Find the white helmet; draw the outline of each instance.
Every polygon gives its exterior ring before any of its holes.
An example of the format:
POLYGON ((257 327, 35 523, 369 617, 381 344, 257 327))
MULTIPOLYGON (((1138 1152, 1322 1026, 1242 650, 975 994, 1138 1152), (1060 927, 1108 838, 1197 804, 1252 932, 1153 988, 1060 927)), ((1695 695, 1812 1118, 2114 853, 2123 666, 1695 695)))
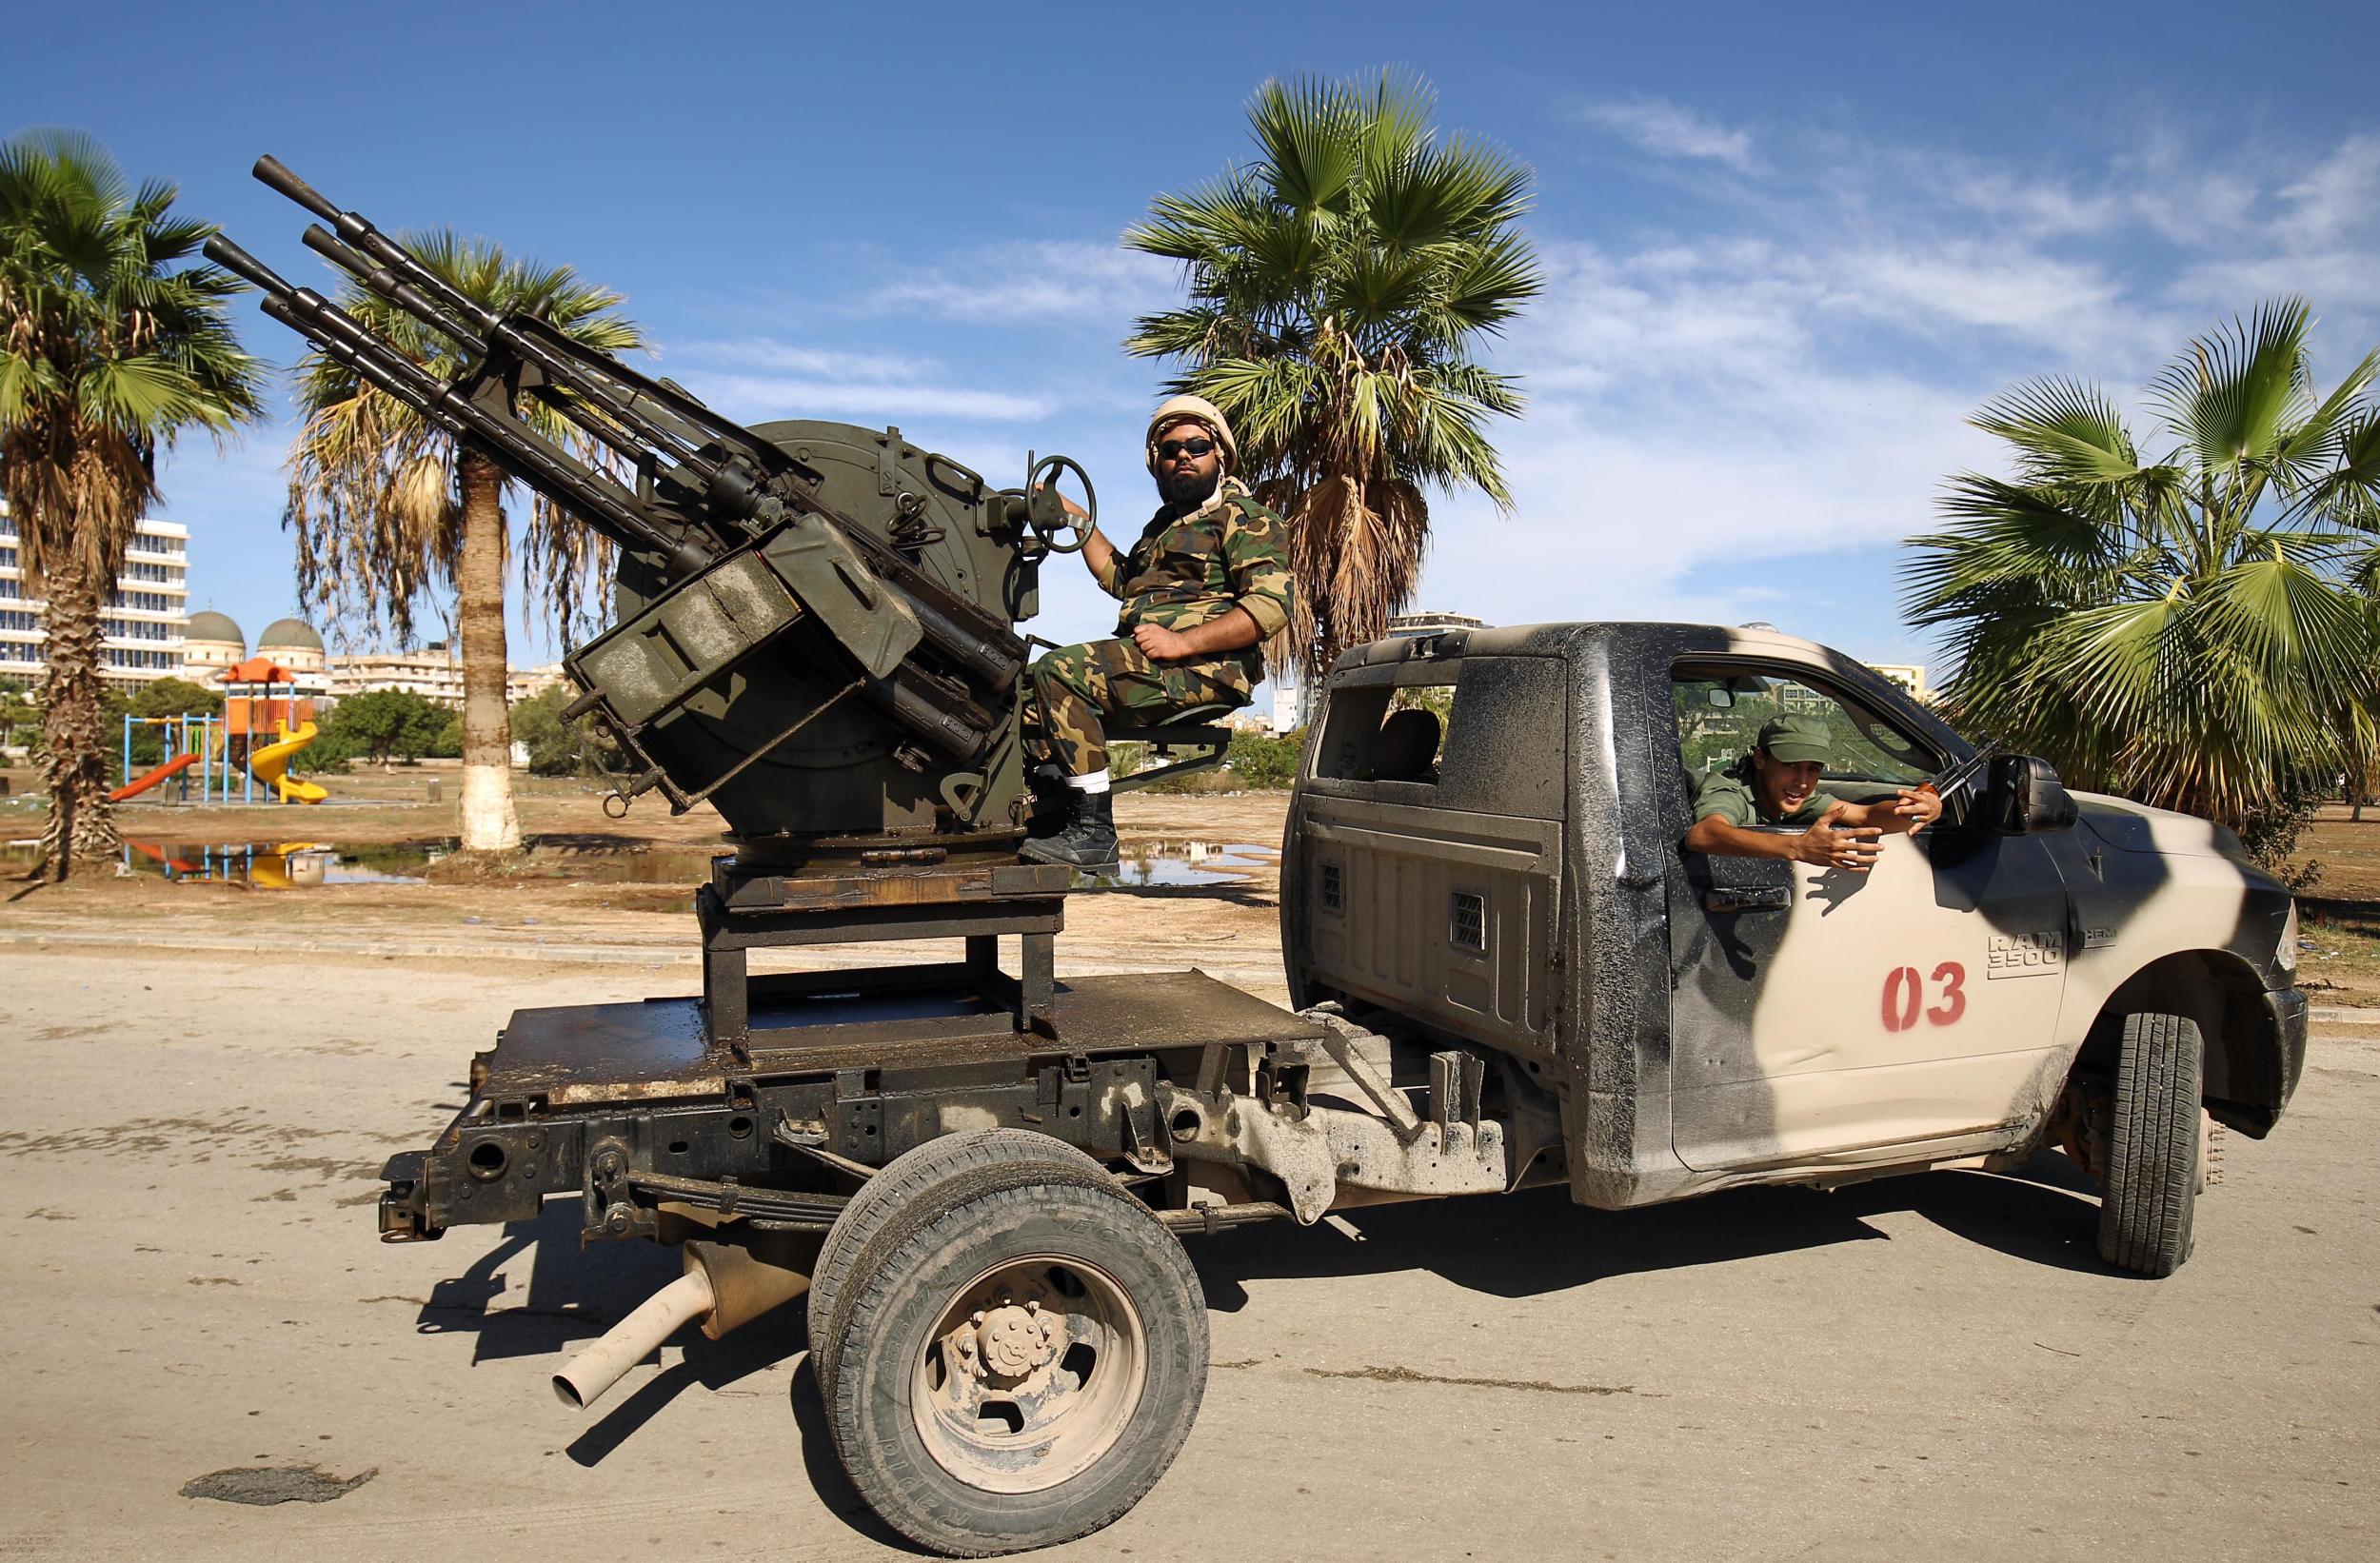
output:
POLYGON ((1159 470, 1158 442, 1166 429, 1182 423, 1194 422, 1203 425, 1221 445, 1223 457, 1223 470, 1227 475, 1239 466, 1239 453, 1234 436, 1221 411, 1210 402, 1197 395, 1181 394, 1168 399, 1157 409, 1148 425, 1146 436, 1146 461, 1153 475, 1159 470))

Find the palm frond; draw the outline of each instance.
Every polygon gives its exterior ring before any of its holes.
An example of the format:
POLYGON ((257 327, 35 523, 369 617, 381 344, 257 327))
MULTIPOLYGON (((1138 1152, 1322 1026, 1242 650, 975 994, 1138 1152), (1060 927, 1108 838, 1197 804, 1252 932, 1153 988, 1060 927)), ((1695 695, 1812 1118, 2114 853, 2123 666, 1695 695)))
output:
POLYGON ((2020 468, 2030 483, 2121 484, 2137 478, 2141 466, 2135 445, 2117 407, 2098 387, 2069 379, 2048 379, 2023 384, 1998 401, 1985 406, 1968 421, 1974 426, 2006 440, 2018 448, 2020 468))
POLYGON ((2318 404, 2306 366, 2311 315, 2301 300, 2277 301, 2198 340, 2156 378, 2152 397, 2183 443, 2170 458, 2143 461, 2106 395, 2073 381, 2033 381, 1981 410, 1973 422, 2012 445, 2015 475, 1956 474, 1944 488, 1944 528, 1911 540, 1901 573, 1907 619, 1942 632, 1960 663, 1945 693, 1946 712, 2052 760, 2071 781, 2239 823, 2290 777, 2329 774, 2349 762, 2380 707, 2380 439, 2366 392, 2380 358, 2371 356, 2318 404))
POLYGON ((1184 193, 1160 195, 1121 243, 1181 263, 1187 303, 1137 320, 1126 350, 1182 365, 1171 386, 1209 397, 1233 420, 1248 478, 1288 518, 1297 603, 1285 655, 1293 664, 1326 665, 1355 637, 1375 633, 1413 588, 1428 528, 1425 488, 1478 488, 1505 507, 1511 503, 1486 423, 1522 408, 1517 384, 1472 360, 1478 335, 1501 329, 1543 287, 1519 223, 1534 183, 1527 168, 1478 140, 1437 141, 1432 90, 1418 77, 1386 70, 1367 82, 1266 82, 1248 105, 1257 160, 1184 193))
POLYGON ((2312 324, 2310 308, 2302 298, 2288 297, 2261 305, 2252 316, 2199 337, 2151 383, 2152 399, 2192 448, 2201 468, 2211 475, 2232 471, 2244 461, 2268 455, 2310 396, 2304 347, 2312 324))

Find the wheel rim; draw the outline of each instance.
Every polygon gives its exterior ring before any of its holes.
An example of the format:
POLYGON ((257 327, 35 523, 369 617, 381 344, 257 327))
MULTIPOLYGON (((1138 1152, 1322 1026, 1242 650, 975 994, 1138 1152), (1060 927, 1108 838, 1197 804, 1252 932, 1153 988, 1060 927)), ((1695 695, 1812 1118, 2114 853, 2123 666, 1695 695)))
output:
POLYGON ((930 1455, 956 1478, 982 1491, 1021 1494, 1053 1488, 1088 1469, 1119 1442, 1140 1402, 1149 1362, 1146 1331, 1124 1288, 1103 1270, 1070 1256, 1041 1255, 1002 1262, 959 1289, 929 1335, 913 1369, 910 1413, 930 1455))

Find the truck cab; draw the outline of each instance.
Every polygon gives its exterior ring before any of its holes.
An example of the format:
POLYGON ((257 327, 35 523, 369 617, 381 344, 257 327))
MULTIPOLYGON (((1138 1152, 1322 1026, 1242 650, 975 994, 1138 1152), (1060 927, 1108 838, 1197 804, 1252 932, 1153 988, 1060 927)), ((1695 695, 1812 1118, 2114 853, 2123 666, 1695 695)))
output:
POLYGON ((1309 736, 1286 831, 1281 901, 1285 967, 1296 1005, 1333 1004, 1382 1034, 1494 1050, 1518 1097, 1541 1088, 1558 1111, 1560 1143, 1542 1146, 1581 1203, 1624 1208, 1750 1182, 1831 1182, 1944 1165, 2007 1165, 2052 1139, 2106 1177, 2119 1139, 2142 1152, 2144 1127, 2114 1122, 2128 1021, 2162 1016, 2155 1032, 2190 1031, 2192 1167, 2166 1170, 2194 1182, 2206 1175, 2200 1118, 2261 1138, 2280 1116, 2303 1064, 2306 1004, 2293 985, 2296 930, 2289 894, 2208 822, 2063 788, 2040 762, 1994 758, 1922 834, 1888 837, 1872 873, 1684 851, 1697 779, 1740 758, 1764 719, 1788 713, 1823 720, 1835 743, 1824 787, 1854 802, 1925 782, 1974 758, 1974 747, 1895 684, 1841 653, 1773 631, 1607 623, 1454 631, 1356 648, 1334 668, 1309 736))

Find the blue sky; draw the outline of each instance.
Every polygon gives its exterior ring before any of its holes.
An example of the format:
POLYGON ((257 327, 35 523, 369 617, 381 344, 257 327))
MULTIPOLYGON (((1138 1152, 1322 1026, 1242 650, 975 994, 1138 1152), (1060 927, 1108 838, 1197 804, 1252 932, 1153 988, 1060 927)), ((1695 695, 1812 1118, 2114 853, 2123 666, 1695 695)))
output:
MULTIPOLYGON (((2380 114, 2369 77, 2370 7, 1804 7, 1402 6, 1336 7, 282 6, 34 8, 9 20, 10 87, 0 130, 64 123, 98 133, 135 177, 159 177, 287 275, 320 282, 298 212, 247 177, 266 150, 387 228, 453 226, 617 287, 659 348, 660 367, 740 419, 808 416, 887 423, 1002 481, 1018 481, 1028 447, 1082 459, 1119 532, 1151 505, 1138 438, 1161 371, 1118 348, 1132 317, 1175 296, 1172 269, 1115 247, 1153 194, 1204 181, 1247 153, 1242 103, 1263 77, 1418 69, 1438 89, 1440 125, 1492 140, 1535 167, 1547 295, 1492 356, 1525 380, 1529 415, 1497 430, 1518 505, 1510 518, 1470 496, 1440 499, 1419 604, 1511 623, 1599 616, 1770 622, 1875 661, 1927 658, 1895 611, 1895 540, 1930 525, 1942 475, 1996 459, 1962 416, 2023 377, 2067 373, 2103 381, 2128 399, 2188 336, 2281 291, 2304 292, 2319 313, 2317 371, 2335 378, 2380 339, 2380 114)), ((220 457, 202 443, 167 469, 168 514, 193 528, 193 596, 257 628, 298 606, 279 512, 286 420, 220 457)), ((1072 639, 1107 628, 1106 600, 1063 563, 1046 576, 1041 634, 1072 639)), ((242 306, 253 349, 286 365, 296 340, 242 306)))

